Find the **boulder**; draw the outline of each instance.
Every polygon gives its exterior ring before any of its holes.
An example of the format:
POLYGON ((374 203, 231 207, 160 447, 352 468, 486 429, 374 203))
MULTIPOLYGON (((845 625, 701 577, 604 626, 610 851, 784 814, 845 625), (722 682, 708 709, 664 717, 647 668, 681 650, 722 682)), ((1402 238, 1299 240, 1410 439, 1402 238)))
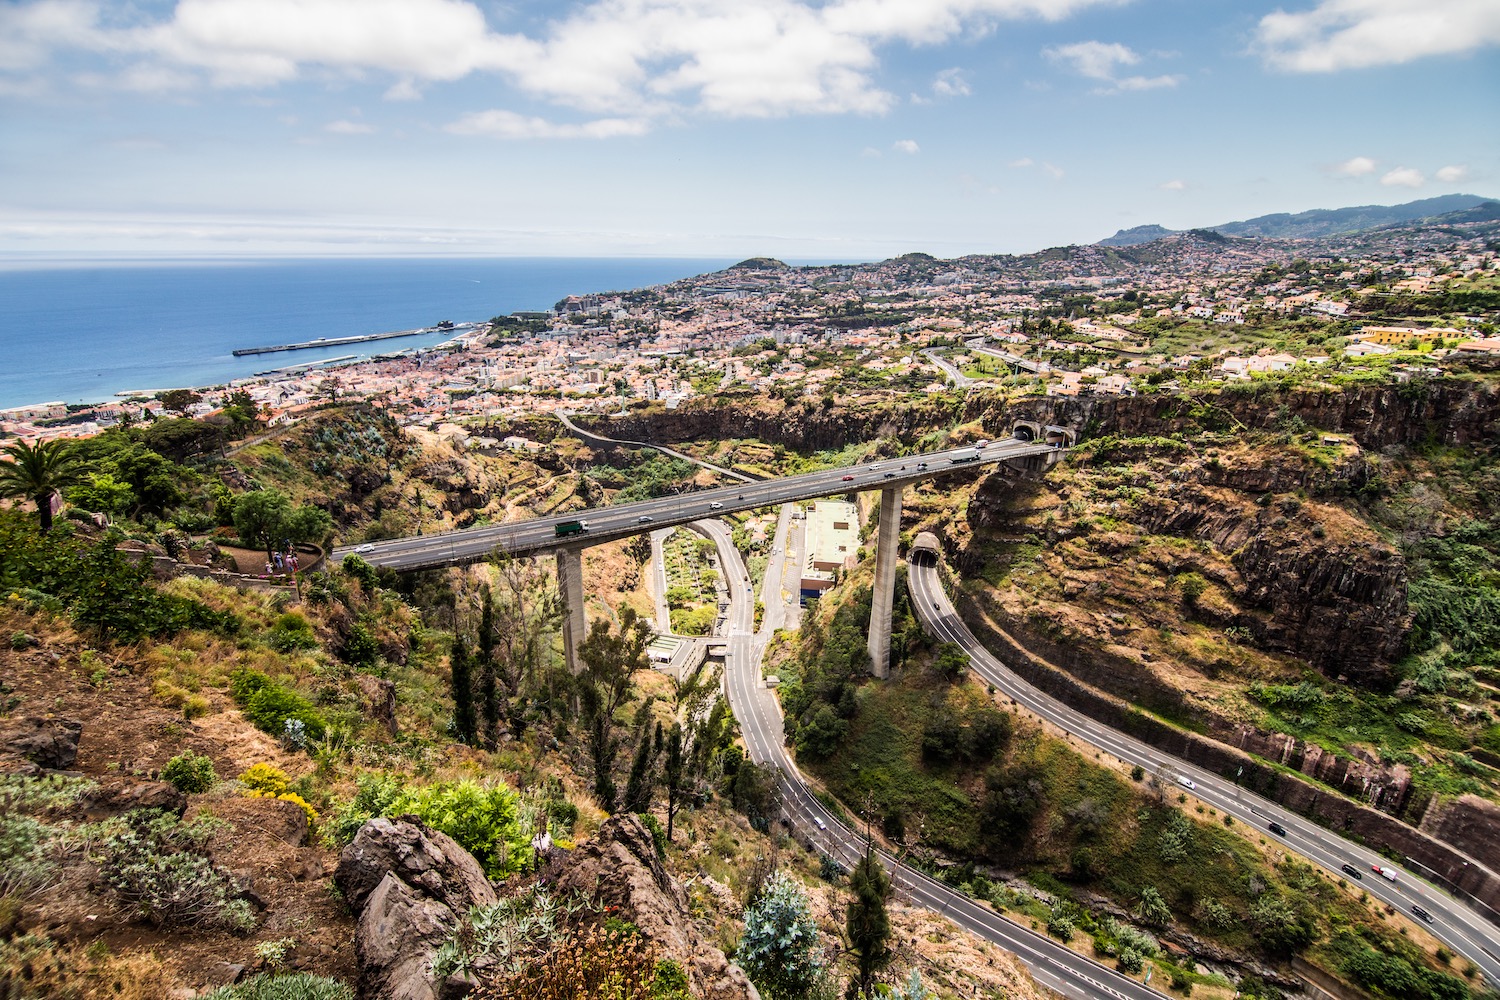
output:
POLYGON ((595 839, 554 860, 546 876, 561 895, 575 891, 636 925, 644 937, 660 947, 662 956, 677 961, 689 975, 695 995, 710 1000, 741 1000, 752 995, 752 988, 743 971, 729 963, 721 951, 703 938, 689 913, 685 891, 669 874, 656 853, 651 834, 635 815, 613 816, 602 825, 595 839))
POLYGON ((148 781, 139 783, 101 785, 86 793, 79 801, 79 809, 87 820, 96 821, 139 809, 155 809, 169 812, 180 819, 187 806, 187 796, 170 783, 161 781, 148 781))
POLYGON ((365 674, 356 674, 354 680, 360 694, 362 712, 366 717, 379 724, 393 737, 397 735, 399 731, 395 716, 396 699, 395 686, 392 681, 365 674))
POLYGON ((450 837, 429 827, 414 815, 393 819, 379 818, 368 821, 342 853, 334 878, 356 916, 357 989, 359 997, 398 1000, 438 1000, 442 990, 431 975, 432 955, 453 932, 471 906, 495 903, 495 894, 478 863, 450 837))
POLYGON ((27 759, 45 769, 58 770, 70 768, 77 758, 78 746, 83 726, 81 722, 69 719, 44 719, 36 717, 24 717, 0 732, 0 749, 27 759))

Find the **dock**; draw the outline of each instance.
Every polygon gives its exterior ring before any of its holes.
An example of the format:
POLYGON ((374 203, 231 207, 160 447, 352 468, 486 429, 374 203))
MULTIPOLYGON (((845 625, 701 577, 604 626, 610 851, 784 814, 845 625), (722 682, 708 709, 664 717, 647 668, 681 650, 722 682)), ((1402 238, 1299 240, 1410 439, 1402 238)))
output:
POLYGON ((441 331, 435 329, 423 328, 419 329, 333 338, 320 338, 315 340, 288 344, 236 349, 231 353, 236 357, 318 348, 332 347, 441 332, 446 332, 446 328, 441 331))

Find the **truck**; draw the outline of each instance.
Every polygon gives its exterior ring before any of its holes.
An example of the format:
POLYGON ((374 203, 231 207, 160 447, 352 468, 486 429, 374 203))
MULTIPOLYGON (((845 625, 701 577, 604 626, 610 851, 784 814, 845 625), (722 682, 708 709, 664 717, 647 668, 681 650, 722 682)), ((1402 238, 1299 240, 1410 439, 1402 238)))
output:
POLYGON ((560 538, 583 534, 588 530, 590 524, 585 520, 572 520, 558 523, 555 527, 555 536, 560 538))
POLYGON ((951 457, 950 464, 959 464, 978 461, 982 456, 977 452, 951 457))

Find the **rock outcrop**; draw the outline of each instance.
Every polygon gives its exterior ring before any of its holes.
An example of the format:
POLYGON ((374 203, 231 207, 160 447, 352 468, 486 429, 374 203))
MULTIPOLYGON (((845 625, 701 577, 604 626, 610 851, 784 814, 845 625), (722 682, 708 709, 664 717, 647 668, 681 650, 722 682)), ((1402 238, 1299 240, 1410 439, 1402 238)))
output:
POLYGON ((66 718, 48 719, 27 716, 20 719, 0 732, 0 752, 27 760, 44 770, 62 770, 71 768, 77 758, 79 741, 83 728, 82 723, 66 718))
POLYGON ((184 814, 187 804, 187 796, 170 783, 161 781, 101 784, 87 792, 79 799, 78 808, 86 820, 96 821, 139 809, 163 810, 179 818, 184 814))
POLYGON ((742 971, 729 963, 721 951, 701 937, 688 911, 686 895, 658 858, 650 832, 634 815, 612 817, 604 823, 595 839, 565 855, 554 855, 546 876, 562 892, 576 892, 603 906, 613 907, 620 917, 637 925, 643 936, 657 945, 665 958, 676 960, 687 971, 695 994, 709 1000, 743 1000, 752 995, 750 983, 742 971))
POLYGON ((379 818, 368 821, 342 853, 334 880, 357 917, 355 935, 358 997, 385 1000, 435 1000, 444 995, 441 984, 434 983, 431 968, 432 953, 451 935, 471 906, 495 903, 496 895, 476 860, 447 835, 431 829, 415 816, 405 816, 394 819, 379 818))

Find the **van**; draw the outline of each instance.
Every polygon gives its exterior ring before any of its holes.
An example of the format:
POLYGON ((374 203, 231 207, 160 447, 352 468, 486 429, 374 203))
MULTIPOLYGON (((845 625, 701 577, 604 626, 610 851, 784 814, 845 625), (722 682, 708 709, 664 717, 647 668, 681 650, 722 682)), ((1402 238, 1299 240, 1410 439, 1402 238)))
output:
POLYGON ((820 831, 826 831, 826 826, 822 818, 814 815, 814 823, 820 831))

